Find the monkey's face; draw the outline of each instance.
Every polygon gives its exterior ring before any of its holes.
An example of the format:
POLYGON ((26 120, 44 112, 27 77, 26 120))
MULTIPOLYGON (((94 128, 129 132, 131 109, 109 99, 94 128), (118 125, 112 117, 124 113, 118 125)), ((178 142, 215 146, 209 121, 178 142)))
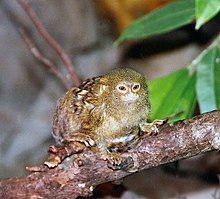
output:
POLYGON ((111 72, 103 77, 104 87, 106 89, 100 89, 106 91, 107 95, 105 95, 108 103, 108 105, 112 105, 114 108, 119 109, 124 106, 124 109, 127 105, 131 106, 135 105, 140 106, 145 106, 147 103, 147 95, 148 97, 147 89, 146 80, 144 76, 131 69, 116 69, 111 72))
POLYGON ((122 102, 129 103, 135 103, 139 96, 139 93, 141 86, 139 83, 135 82, 129 83, 131 82, 120 82, 115 88, 116 92, 116 96, 117 94, 118 96, 122 102))

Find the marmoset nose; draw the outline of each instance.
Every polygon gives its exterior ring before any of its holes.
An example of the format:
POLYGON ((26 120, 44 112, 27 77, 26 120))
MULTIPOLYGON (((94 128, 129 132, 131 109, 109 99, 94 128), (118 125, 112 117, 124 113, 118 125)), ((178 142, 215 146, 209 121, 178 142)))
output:
POLYGON ((138 97, 139 96, 131 92, 128 92, 127 94, 121 97, 122 99, 122 101, 127 102, 135 102, 137 99, 138 97))

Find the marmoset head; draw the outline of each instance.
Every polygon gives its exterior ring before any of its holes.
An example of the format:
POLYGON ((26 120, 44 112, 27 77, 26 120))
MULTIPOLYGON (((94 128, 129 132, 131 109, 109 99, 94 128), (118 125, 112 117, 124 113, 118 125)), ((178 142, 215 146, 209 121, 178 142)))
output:
POLYGON ((106 88, 108 91, 108 96, 112 102, 113 104, 114 102, 119 105, 121 104, 119 103, 126 104, 135 104, 138 102, 139 104, 141 100, 142 100, 146 101, 147 99, 148 92, 147 91, 147 87, 146 80, 145 76, 131 69, 126 68, 120 69, 120 68, 114 70, 110 73, 104 76, 104 77, 106 84, 106 88))

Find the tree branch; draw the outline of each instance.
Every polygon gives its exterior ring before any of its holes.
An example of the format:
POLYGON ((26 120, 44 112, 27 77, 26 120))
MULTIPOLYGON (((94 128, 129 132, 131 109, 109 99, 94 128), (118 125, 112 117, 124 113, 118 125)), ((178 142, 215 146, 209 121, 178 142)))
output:
POLYGON ((25 29, 24 28, 20 28, 19 30, 24 40, 28 46, 31 52, 37 60, 38 60, 42 63, 48 68, 50 73, 56 76, 62 83, 66 89, 67 90, 71 89, 70 88, 70 87, 67 83, 63 75, 57 69, 54 63, 48 58, 43 55, 35 44, 27 33, 25 29))
POLYGON ((38 31, 42 37, 52 48, 58 55, 61 59, 65 65, 69 72, 71 78, 76 87, 80 86, 80 82, 74 70, 73 64, 68 56, 60 46, 51 36, 46 30, 34 12, 28 4, 23 0, 17 0, 18 2, 28 15, 32 21, 38 31))
POLYGON ((118 180, 135 172, 152 167, 197 155, 209 151, 220 148, 220 110, 215 111, 200 115, 191 119, 177 122, 172 124, 164 124, 161 128, 158 136, 150 137, 143 137, 137 147, 136 147, 121 155, 131 160, 126 167, 130 170, 113 170, 108 167, 106 161, 99 158, 98 154, 88 148, 82 153, 72 155, 71 157, 67 158, 57 167, 52 169, 48 169, 43 172, 35 172, 23 177, 5 180, 0 181, 0 198, 68 198, 75 198, 78 196, 82 196, 86 197, 92 194, 94 187, 105 182, 118 180))

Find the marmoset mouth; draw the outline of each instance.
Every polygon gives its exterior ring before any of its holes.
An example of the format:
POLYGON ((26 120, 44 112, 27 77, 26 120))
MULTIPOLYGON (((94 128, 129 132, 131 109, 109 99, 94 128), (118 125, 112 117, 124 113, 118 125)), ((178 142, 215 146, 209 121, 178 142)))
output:
POLYGON ((129 102, 135 102, 137 100, 138 96, 139 95, 137 95, 130 93, 129 94, 121 97, 122 101, 129 102))

